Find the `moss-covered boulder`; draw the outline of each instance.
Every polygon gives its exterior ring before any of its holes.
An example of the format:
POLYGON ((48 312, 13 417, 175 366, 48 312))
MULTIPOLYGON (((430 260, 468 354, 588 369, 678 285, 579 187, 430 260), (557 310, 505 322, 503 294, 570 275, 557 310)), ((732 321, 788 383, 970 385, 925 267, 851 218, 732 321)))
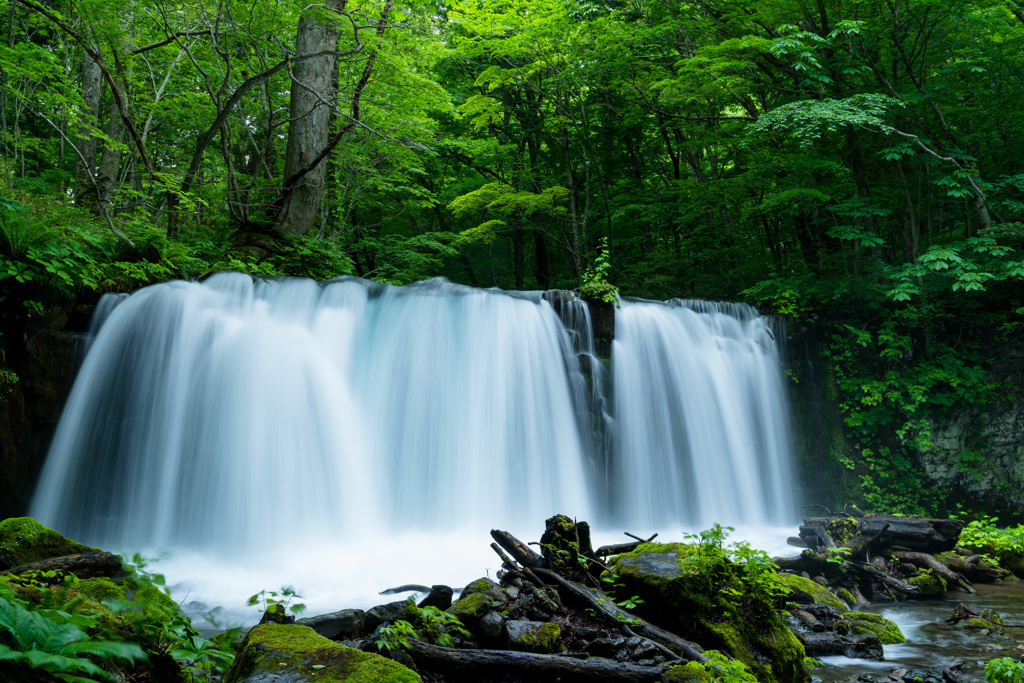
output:
POLYGON ((89 552, 94 552, 98 550, 68 539, 57 532, 28 517, 4 519, 0 524, 0 571, 56 557, 89 552))
POLYGON ((396 662, 376 654, 363 652, 328 640, 307 627, 296 625, 265 624, 254 627, 246 636, 231 669, 224 679, 225 683, 250 683, 274 681, 274 683, 309 683, 417 683, 422 680, 417 673, 396 662))
POLYGON ((932 598, 943 597, 948 590, 946 582, 943 578, 930 569, 926 569, 908 580, 908 584, 918 587, 919 593, 912 597, 925 598, 932 598))
POLYGON ((719 650, 744 663, 761 683, 802 683, 806 678, 803 646, 779 617, 773 592, 777 585, 763 563, 734 563, 719 545, 661 544, 648 543, 615 559, 612 570, 621 595, 640 597, 642 601, 634 611, 639 616, 655 624, 696 642, 706 649, 719 650))
POLYGON ((473 594, 482 594, 488 596, 491 600, 500 601, 505 601, 507 597, 501 587, 496 583, 488 578, 480 578, 468 584, 460 593, 460 598, 464 598, 473 594))
POLYGON ((706 669, 696 662, 689 662, 684 665, 670 667, 666 670, 661 679, 662 683, 711 683, 713 679, 706 669))
POLYGON ((508 621, 506 625, 509 647, 514 650, 544 654, 557 652, 560 648, 558 640, 561 634, 560 628, 557 624, 548 622, 527 621, 508 621))
POLYGON ((489 612, 496 603, 491 597, 483 593, 472 593, 459 598, 446 612, 455 616, 471 631, 476 631, 483 616, 489 612))
POLYGON ((850 623, 850 633, 857 635, 872 634, 878 637, 881 644, 887 645, 907 643, 907 640, 897 624, 877 614, 857 612, 846 612, 841 619, 850 623))
POLYGON ((828 589, 816 582, 798 574, 786 573, 780 573, 771 577, 771 581, 780 586, 794 591, 798 591, 808 594, 813 599, 815 603, 828 605, 839 612, 847 612, 848 606, 828 589))

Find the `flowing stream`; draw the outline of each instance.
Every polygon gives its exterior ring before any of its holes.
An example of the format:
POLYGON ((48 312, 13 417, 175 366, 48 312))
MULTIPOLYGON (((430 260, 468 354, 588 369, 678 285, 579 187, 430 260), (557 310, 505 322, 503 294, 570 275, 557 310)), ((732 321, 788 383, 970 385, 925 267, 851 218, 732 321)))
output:
POLYGON ((395 288, 348 277, 323 283, 297 279, 254 280, 244 274, 218 274, 201 283, 170 282, 101 302, 84 359, 42 473, 30 514, 73 538, 104 547, 174 551, 158 566, 200 600, 222 604, 285 580, 324 599, 326 609, 366 605, 373 593, 394 583, 458 583, 497 569, 486 530, 496 526, 533 540, 547 517, 560 511, 619 532, 696 530, 714 522, 737 525, 793 525, 799 504, 791 470, 790 431, 777 332, 749 306, 697 302, 625 302, 617 312, 611 369, 596 357, 587 307, 567 294, 473 289, 436 280, 395 288))

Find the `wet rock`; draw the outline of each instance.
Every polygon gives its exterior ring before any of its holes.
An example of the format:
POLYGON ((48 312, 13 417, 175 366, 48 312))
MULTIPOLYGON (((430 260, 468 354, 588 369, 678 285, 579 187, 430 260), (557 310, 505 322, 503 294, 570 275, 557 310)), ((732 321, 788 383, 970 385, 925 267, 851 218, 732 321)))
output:
POLYGON ((506 595, 500 586, 489 578, 483 577, 472 582, 465 587, 460 594, 460 600, 474 594, 484 594, 492 600, 502 602, 506 601, 506 595))
POLYGON ((577 627, 572 629, 572 635, 577 638, 584 641, 591 641, 602 636, 602 631, 596 628, 590 627, 577 627))
POLYGON ((458 618, 470 631, 476 631, 482 618, 491 611, 496 602, 487 593, 474 593, 464 594, 446 611, 458 618))
POLYGON ((495 612, 489 612, 480 619, 478 631, 479 638, 483 642, 495 643, 501 641, 505 634, 505 625, 506 619, 501 615, 495 612))
POLYGON ((346 609, 337 612, 300 619, 295 623, 311 628, 320 635, 335 641, 359 638, 363 632, 367 613, 359 609, 346 609))
POLYGON ((396 683, 419 683, 421 679, 417 673, 402 665, 382 656, 353 649, 326 639, 307 626, 267 624, 254 627, 246 636, 230 670, 224 679, 224 683, 303 683, 314 679, 342 681, 354 680, 385 681, 396 683))
POLYGON ((365 613, 363 628, 363 632, 374 632, 380 624, 392 623, 401 620, 410 621, 414 621, 413 610, 414 606, 409 600, 404 601, 398 601, 376 606, 372 608, 365 613))
POLYGON ((419 602, 418 607, 422 608, 427 607, 434 607, 442 611, 447 610, 452 604, 453 590, 450 586, 442 585, 435 585, 430 588, 428 595, 419 602))
POLYGON ((542 653, 553 653, 559 650, 558 641, 561 634, 560 629, 556 624, 548 622, 528 621, 511 621, 506 623, 509 645, 510 649, 527 652, 542 653))
POLYGON ((593 656, 613 658, 626 646, 626 640, 620 637, 615 639, 609 638, 598 638, 589 642, 584 651, 593 656))

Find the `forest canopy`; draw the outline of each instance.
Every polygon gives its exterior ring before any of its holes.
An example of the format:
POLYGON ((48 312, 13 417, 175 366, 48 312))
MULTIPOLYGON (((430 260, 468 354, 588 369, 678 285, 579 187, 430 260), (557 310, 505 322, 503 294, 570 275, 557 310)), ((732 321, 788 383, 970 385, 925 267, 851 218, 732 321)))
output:
POLYGON ((995 343, 1017 343, 1024 315, 1020 292, 1024 227, 1024 3, 1019 0, 606 0, 324 1, 0 0, 8 19, 0 50, 0 166, 2 181, 0 282, 10 318, 38 313, 58 299, 231 269, 261 275, 358 276, 399 284, 440 275, 469 285, 515 289, 580 288, 660 299, 676 297, 742 299, 820 330, 854 455, 844 464, 860 476, 862 495, 898 495, 909 510, 928 494, 916 478, 914 454, 931 449, 928 416, 993 400, 998 388, 985 378, 995 343))

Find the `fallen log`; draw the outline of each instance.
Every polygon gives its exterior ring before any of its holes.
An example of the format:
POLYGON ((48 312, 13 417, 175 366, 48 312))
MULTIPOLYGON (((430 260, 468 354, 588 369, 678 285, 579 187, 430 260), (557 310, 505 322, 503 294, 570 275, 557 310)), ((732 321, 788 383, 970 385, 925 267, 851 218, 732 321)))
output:
POLYGON ((990 563, 983 561, 976 555, 966 559, 950 554, 940 556, 943 563, 947 564, 950 569, 964 576, 973 583, 993 583, 1013 575, 1009 571, 990 563))
POLYGON ((660 682, 664 669, 660 666, 643 666, 627 663, 619 663, 603 658, 579 659, 569 657, 500 650, 461 650, 432 645, 416 640, 410 640, 409 652, 417 666, 425 671, 456 675, 471 680, 488 679, 492 677, 504 678, 505 675, 520 676, 528 680, 556 679, 560 681, 634 683, 660 682))
POLYGON ((861 536, 872 536, 886 527, 888 545, 898 545, 908 549, 930 553, 949 551, 955 548, 964 525, 964 521, 953 519, 940 519, 875 515, 868 515, 861 519, 861 536))
POLYGON ((659 535, 656 533, 647 539, 642 539, 625 531, 626 535, 637 540, 632 542, 619 544, 612 544, 600 547, 595 551, 595 555, 600 556, 609 556, 631 552, 644 543, 650 543, 659 535))
POLYGON ((0 575, 19 575, 34 571, 43 572, 55 571, 74 574, 82 579, 108 577, 115 576, 124 571, 120 558, 107 551, 98 551, 51 558, 44 560, 15 567, 0 573, 0 575))
POLYGON ((969 593, 976 593, 969 581, 929 554, 911 551, 894 551, 892 554, 895 558, 909 562, 920 568, 932 569, 937 574, 947 581, 960 586, 969 593))
POLYGON ((544 561, 542 557, 510 533, 500 530, 491 530, 490 534, 494 540, 518 562, 524 567, 532 569, 532 568, 544 566, 544 561))
POLYGON ((638 635, 646 638, 658 645, 660 650, 672 657, 700 661, 706 661, 701 647, 671 632, 656 626, 623 610, 606 596, 603 592, 570 582, 553 571, 537 568, 538 575, 551 580, 579 601, 593 609, 606 620, 628 635, 638 635))

